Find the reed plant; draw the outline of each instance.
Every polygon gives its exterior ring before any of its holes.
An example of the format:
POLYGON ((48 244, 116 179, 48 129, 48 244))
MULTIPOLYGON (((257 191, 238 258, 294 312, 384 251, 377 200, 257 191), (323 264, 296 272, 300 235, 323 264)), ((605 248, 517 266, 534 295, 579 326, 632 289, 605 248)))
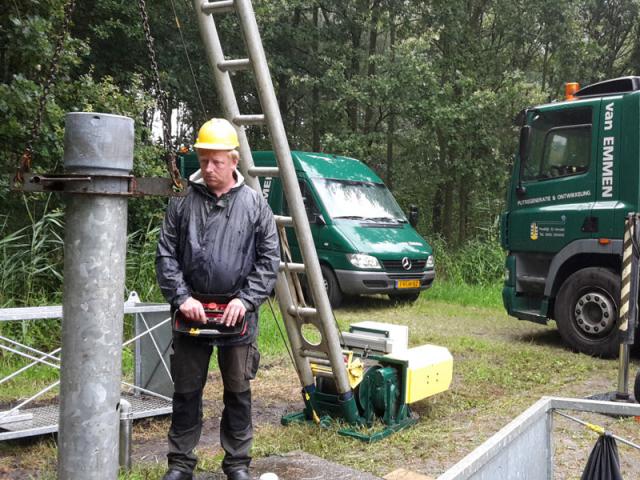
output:
MULTIPOLYGON (((0 232, 0 307, 16 307, 58 303, 62 295, 63 249, 63 213, 60 207, 51 207, 51 196, 47 196, 42 203, 30 203, 23 197, 24 210, 21 214, 28 220, 27 224, 17 229, 12 229, 14 218, 8 213, 1 215, 0 232)), ((0 322, 0 333, 38 348, 46 348, 52 345, 52 340, 60 337, 60 323, 56 320, 29 320, 18 322, 0 322)))
POLYGON ((440 237, 430 241, 434 251, 436 270, 438 276, 436 282, 441 280, 460 285, 494 285, 502 280, 504 269, 505 255, 496 236, 470 238, 466 243, 456 248, 451 247, 440 237))
POLYGON ((33 206, 25 198, 23 215, 29 221, 26 225, 16 230, 11 229, 14 216, 8 213, 0 215, 0 305, 4 307, 13 306, 28 306, 40 304, 44 302, 59 301, 62 293, 63 245, 63 211, 58 207, 50 208, 50 197, 45 200, 41 209, 33 206), (38 215, 39 210, 43 211, 38 215))

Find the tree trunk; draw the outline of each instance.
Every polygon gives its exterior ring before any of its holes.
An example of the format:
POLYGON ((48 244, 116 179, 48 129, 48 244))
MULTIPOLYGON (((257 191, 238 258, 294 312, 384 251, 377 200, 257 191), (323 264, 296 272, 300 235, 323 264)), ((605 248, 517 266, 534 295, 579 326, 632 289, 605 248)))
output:
POLYGON ((0 68, 2 80, 2 83, 9 83, 9 73, 6 51, 7 53, 7 47, 3 45, 0 49, 0 68))
MULTIPOLYGON (((376 53, 377 40, 378 34, 378 24, 380 13, 379 0, 374 0, 374 1, 371 7, 371 15, 369 36, 367 78, 371 79, 375 76, 376 68, 374 57, 376 53)), ((365 110, 363 132, 365 135, 369 133, 371 129, 371 123, 373 116, 373 109, 372 104, 368 103, 365 110)))
POLYGON ((141 140, 142 144, 146 144, 148 141, 149 137, 148 133, 152 131, 150 126, 152 122, 149 121, 149 109, 145 108, 142 113, 142 115, 143 125, 147 128, 142 129, 141 138, 141 140))
MULTIPOLYGON (((321 152, 320 142, 321 134, 320 130, 321 126, 320 117, 320 90, 316 81, 312 89, 311 111, 312 119, 312 151, 317 152, 321 152)), ((320 44, 319 39, 319 7, 315 6, 313 13, 314 37, 314 43, 313 50, 315 58, 319 57, 320 44)))
POLYGON ((444 194, 444 183, 440 183, 433 198, 431 203, 432 207, 432 226, 434 233, 443 234, 443 214, 442 210, 444 194))
POLYGON ((436 129, 436 134, 439 150, 437 170, 434 174, 438 176, 441 180, 438 185, 432 208, 433 214, 433 225, 435 230, 442 235, 447 241, 451 239, 451 207, 453 202, 452 191, 453 183, 449 177, 448 179, 449 147, 444 134, 441 129, 436 129))
POLYGON ((385 180, 387 186, 390 191, 393 191, 393 151, 394 147, 395 125, 395 114, 392 112, 390 115, 387 127, 387 138, 386 161, 386 176, 385 180))
MULTIPOLYGON (((294 124, 289 113, 289 94, 288 75, 284 72, 282 72, 277 75, 277 82, 278 88, 277 93, 278 103, 282 118, 283 123, 287 131, 294 129, 294 124)), ((294 29, 299 27, 301 16, 301 9, 298 7, 294 9, 294 14, 292 20, 292 25, 294 29)), ((285 47, 288 56, 291 55, 291 50, 288 43, 285 47)))
POLYGON ((545 91, 547 76, 548 63, 549 49, 549 43, 548 41, 545 45, 544 51, 542 75, 542 82, 541 91, 543 92, 545 91))
MULTIPOLYGON (((348 73, 348 77, 352 82, 359 76, 360 70, 360 64, 359 55, 362 31, 362 28, 359 22, 358 14, 363 2, 359 1, 356 4, 356 11, 354 14, 354 18, 350 22, 351 56, 350 69, 348 73)), ((359 107, 356 98, 350 98, 347 103, 347 112, 349 121, 349 125, 352 132, 357 132, 358 122, 358 111, 359 107)))
POLYGON ((443 216, 443 225, 442 232, 445 239, 448 243, 454 242, 454 219, 453 212, 454 194, 456 185, 455 174, 453 170, 455 150, 451 148, 443 132, 438 130, 438 139, 441 150, 441 160, 445 160, 440 164, 440 173, 445 180, 444 193, 443 216))
POLYGON ((468 208, 469 193, 471 188, 469 175, 462 175, 458 187, 458 208, 459 212, 458 221, 458 234, 457 241, 458 245, 462 245, 466 239, 467 234, 468 208))
POLYGON ((281 113, 283 123, 287 131, 291 129, 291 126, 289 122, 288 108, 289 98, 289 91, 287 81, 287 76, 283 73, 277 74, 277 96, 279 109, 281 113))
MULTIPOLYGON (((393 154, 395 131, 396 116, 394 108, 392 104, 387 127, 387 141, 386 164, 386 184, 390 191, 393 191, 393 154)), ((393 15, 390 20, 390 44, 389 46, 392 65, 395 61, 395 53, 394 49, 395 43, 396 28, 393 15)))
MULTIPOLYGON (((354 27, 352 30, 352 47, 351 64, 349 76, 351 80, 358 76, 359 68, 358 52, 360 45, 360 30, 354 27)), ((347 110, 349 121, 349 125, 352 132, 356 132, 358 125, 358 102, 352 98, 347 103, 347 110)))
POLYGON ((449 179, 444 186, 444 196, 442 208, 443 208, 442 221, 443 226, 442 229, 442 233, 447 243, 451 243, 453 239, 453 218, 452 214, 453 210, 453 198, 455 182, 449 179))

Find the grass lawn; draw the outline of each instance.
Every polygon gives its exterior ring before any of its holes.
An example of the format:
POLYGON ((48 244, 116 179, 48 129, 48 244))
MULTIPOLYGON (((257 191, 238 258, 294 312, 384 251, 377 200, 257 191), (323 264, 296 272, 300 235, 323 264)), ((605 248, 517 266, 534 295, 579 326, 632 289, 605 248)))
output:
MULTIPOLYGON (((299 383, 284 348, 279 331, 267 307, 263 310, 260 339, 263 361, 254 387, 256 434, 253 455, 258 457, 300 450, 361 470, 382 476, 399 467, 437 477, 543 395, 583 397, 616 389, 617 361, 592 358, 571 352, 563 346, 553 323, 543 326, 509 318, 501 308, 499 287, 465 288, 440 282, 434 290, 425 292, 414 305, 395 305, 383 297, 350 300, 334 313, 343 331, 353 322, 369 320, 409 325, 411 347, 428 343, 446 346, 454 356, 454 380, 450 390, 411 406, 420 417, 418 424, 377 443, 367 444, 338 435, 339 425, 322 428, 312 424, 284 427, 279 424, 280 415, 301 408, 299 383)), ((0 443, 0 478, 7 472, 23 471, 35 478, 54 478, 56 450, 54 440, 47 438, 33 441, 0 443)), ((133 472, 121 478, 138 479, 159 479, 164 469, 164 442, 168 419, 138 421, 134 428, 134 443, 138 451, 133 472)), ((558 419, 557 423, 556 478, 579 478, 589 452, 596 439, 595 435, 558 419)), ((221 452, 217 439, 217 420, 221 407, 221 384, 217 370, 213 369, 205 394, 205 432, 199 453, 202 471, 218 471, 221 452)), ((615 433, 636 443, 640 441, 637 424, 632 420, 582 416, 588 421, 605 425, 615 433)), ((619 446, 624 478, 640 478, 640 454, 626 447, 619 446)), ((638 365, 634 358, 631 371, 634 376, 638 365)))

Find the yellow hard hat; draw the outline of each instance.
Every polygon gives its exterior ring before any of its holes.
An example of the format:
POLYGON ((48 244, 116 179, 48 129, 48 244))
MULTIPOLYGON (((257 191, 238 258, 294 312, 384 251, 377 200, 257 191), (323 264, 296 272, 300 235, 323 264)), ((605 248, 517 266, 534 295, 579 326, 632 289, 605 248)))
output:
POLYGON ((224 119, 214 118, 203 124, 199 131, 194 148, 198 149, 221 150, 232 150, 237 148, 239 144, 237 133, 231 123, 224 119))

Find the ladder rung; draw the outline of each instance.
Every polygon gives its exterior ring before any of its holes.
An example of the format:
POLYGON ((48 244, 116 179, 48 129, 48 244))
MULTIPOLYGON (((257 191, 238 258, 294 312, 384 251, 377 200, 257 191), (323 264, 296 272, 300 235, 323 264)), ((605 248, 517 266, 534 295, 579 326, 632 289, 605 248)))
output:
POLYGON ((284 216, 274 215, 274 218, 277 225, 282 226, 293 226, 293 221, 292 217, 288 216, 284 216))
POLYGON ((234 0, 218 0, 220 1, 206 2, 206 1, 202 3, 201 8, 202 12, 206 14, 226 13, 235 11, 234 0))
POLYGON ((331 367, 331 363, 328 359, 324 358, 318 358, 308 357, 310 362, 314 363, 314 364, 326 367, 331 367))
POLYGON ((280 262, 279 269, 279 271, 283 272, 284 271, 290 271, 296 273, 305 273, 306 269, 304 264, 300 263, 290 263, 280 262))
POLYGON ((248 125, 261 125, 265 123, 265 115, 240 115, 233 118, 233 123, 239 126, 248 125))
POLYGON ((302 349, 299 352, 301 356, 309 358, 310 360, 311 361, 328 360, 328 356, 325 352, 321 351, 302 349))
POLYGON ((293 316, 308 317, 313 317, 317 315, 317 311, 315 308, 290 306, 288 309, 288 313, 293 316))
POLYGON ((335 378, 335 376, 332 370, 332 369, 322 366, 317 366, 316 368, 312 368, 312 373, 317 377, 331 378, 335 378))
POLYGON ((249 168, 248 172, 251 176, 258 177, 279 177, 279 167, 254 167, 256 166, 249 168))
POLYGON ((226 60, 217 64, 218 69, 224 72, 245 70, 249 68, 251 64, 249 59, 235 59, 233 60, 226 60))

